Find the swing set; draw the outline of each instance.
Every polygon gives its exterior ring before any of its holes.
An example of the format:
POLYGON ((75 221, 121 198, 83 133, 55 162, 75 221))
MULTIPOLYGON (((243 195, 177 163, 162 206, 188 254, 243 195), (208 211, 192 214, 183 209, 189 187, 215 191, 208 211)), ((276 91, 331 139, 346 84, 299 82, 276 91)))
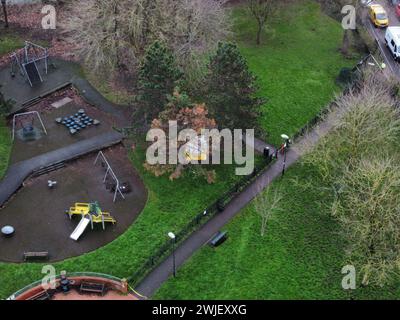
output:
POLYGON ((49 60, 49 56, 48 49, 46 48, 28 41, 25 41, 25 47, 13 53, 10 57, 12 61, 11 66, 11 76, 15 77, 18 70, 23 77, 27 79, 31 87, 32 87, 43 82, 42 76, 38 68, 38 63, 44 63, 44 68, 45 74, 48 74, 49 60))
POLYGON ((35 116, 38 118, 44 133, 47 135, 47 131, 40 115, 37 111, 29 111, 31 112, 27 112, 14 115, 12 125, 12 140, 13 142, 15 138, 15 134, 18 126, 22 127, 23 133, 23 137, 27 139, 35 134, 34 126, 34 122, 35 116))

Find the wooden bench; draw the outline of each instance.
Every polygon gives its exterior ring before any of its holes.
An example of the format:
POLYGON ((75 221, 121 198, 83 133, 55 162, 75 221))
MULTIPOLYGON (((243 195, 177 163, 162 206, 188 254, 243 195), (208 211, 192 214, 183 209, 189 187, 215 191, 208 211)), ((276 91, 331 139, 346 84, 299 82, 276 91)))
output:
POLYGON ((47 252, 25 252, 23 256, 24 256, 24 261, 39 260, 48 260, 49 256, 49 253, 47 252))
POLYGON ((104 296, 106 289, 105 284, 101 283, 89 282, 82 282, 80 286, 80 293, 88 292, 89 293, 98 293, 104 296))
POLYGON ((36 294, 28 298, 27 300, 50 300, 51 298, 50 294, 45 290, 40 292, 39 292, 36 294))

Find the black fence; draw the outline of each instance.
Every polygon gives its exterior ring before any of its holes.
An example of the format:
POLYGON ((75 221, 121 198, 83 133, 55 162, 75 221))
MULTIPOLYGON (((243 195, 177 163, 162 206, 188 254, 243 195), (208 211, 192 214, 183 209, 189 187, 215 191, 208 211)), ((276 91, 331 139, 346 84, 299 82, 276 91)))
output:
POLYGON ((170 254, 172 253, 173 244, 177 245, 181 243, 186 239, 194 232, 198 230, 211 219, 223 211, 230 202, 269 168, 274 161, 273 155, 269 155, 268 157, 264 157, 264 162, 256 166, 251 174, 243 178, 217 200, 202 212, 198 214, 178 232, 175 235, 175 240, 170 239, 163 244, 161 246, 152 256, 148 258, 142 266, 131 276, 127 279, 131 286, 135 286, 170 254))

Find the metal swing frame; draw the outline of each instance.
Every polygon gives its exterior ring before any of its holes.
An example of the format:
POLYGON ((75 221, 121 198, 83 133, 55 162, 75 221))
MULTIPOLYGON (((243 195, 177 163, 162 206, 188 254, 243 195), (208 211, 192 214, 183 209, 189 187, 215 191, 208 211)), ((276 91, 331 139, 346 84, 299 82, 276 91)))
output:
POLYGON ((47 131, 45 126, 39 113, 40 112, 35 111, 31 111, 29 112, 28 112, 16 114, 13 116, 12 131, 12 140, 13 142, 15 138, 16 120, 19 117, 30 115, 37 115, 43 130, 46 135, 47 135, 47 131))
POLYGON ((122 192, 120 188, 120 184, 119 180, 115 174, 107 159, 103 153, 101 150, 98 154, 94 163, 95 166, 100 158, 106 165, 107 166, 105 175, 103 179, 103 182, 104 184, 107 178, 109 174, 110 175, 116 183, 115 191, 113 201, 115 204, 118 193, 120 194, 123 199, 125 199, 125 197, 122 192))
MULTIPOLYGON (((15 52, 10 55, 12 61, 11 68, 11 74, 15 76, 15 71, 14 69, 17 64, 20 70, 21 75, 27 78, 31 87, 34 86, 33 85, 27 73, 26 68, 26 64, 34 63, 36 68, 38 70, 36 62, 44 61, 45 67, 45 73, 48 74, 49 56, 48 49, 44 47, 34 43, 25 40, 25 46, 21 51, 15 52), (39 54, 36 52, 39 51, 39 54)), ((40 72, 37 70, 39 75, 41 83, 43 80, 40 72)))

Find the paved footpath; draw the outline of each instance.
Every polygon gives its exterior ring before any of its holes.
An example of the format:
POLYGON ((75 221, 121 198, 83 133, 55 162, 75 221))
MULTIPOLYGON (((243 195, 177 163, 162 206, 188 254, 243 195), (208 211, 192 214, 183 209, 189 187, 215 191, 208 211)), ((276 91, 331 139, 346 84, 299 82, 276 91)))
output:
MULTIPOLYGON (((177 269, 183 265, 186 260, 190 258, 193 254, 205 244, 220 230, 252 200, 274 180, 278 178, 282 177, 283 161, 282 155, 278 160, 246 189, 227 205, 224 211, 210 220, 180 245, 176 249, 175 253, 177 269)), ((334 125, 335 119, 343 113, 339 110, 335 110, 327 118, 324 122, 317 126, 310 132, 296 142, 287 153, 287 167, 293 165, 303 155, 319 142, 319 140, 331 130, 334 125)), ((173 259, 171 254, 143 280, 134 290, 147 297, 151 297, 158 289, 172 274, 173 259)), ((262 150, 266 144, 256 140, 255 148, 262 150)))
POLYGON ((70 145, 66 147, 52 151, 30 159, 16 163, 10 166, 3 180, 0 181, 0 207, 4 205, 9 198, 22 186, 25 179, 29 177, 33 172, 45 167, 47 167, 59 162, 72 160, 92 152, 120 143, 123 137, 120 133, 114 132, 109 132, 70 145))

